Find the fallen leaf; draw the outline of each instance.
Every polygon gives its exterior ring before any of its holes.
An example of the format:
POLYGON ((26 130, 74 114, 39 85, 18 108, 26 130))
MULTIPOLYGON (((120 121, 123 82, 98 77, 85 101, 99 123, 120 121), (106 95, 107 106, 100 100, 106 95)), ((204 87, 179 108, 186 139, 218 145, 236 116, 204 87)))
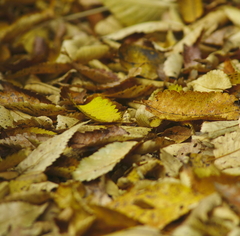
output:
POLYGON ((133 219, 140 221, 141 223, 161 229, 169 223, 177 219, 181 216, 185 214, 197 203, 204 197, 204 195, 194 192, 189 188, 177 182, 165 182, 159 183, 155 183, 150 185, 148 184, 142 187, 138 187, 136 186, 128 192, 109 204, 108 206, 109 208, 117 210, 122 213, 133 219))
POLYGON ((189 91, 185 92, 181 91, 180 92, 165 90, 162 92, 158 92, 156 95, 154 100, 145 100, 144 103, 146 105, 146 109, 156 116, 162 119, 172 120, 176 121, 197 120, 201 119, 210 120, 234 120, 238 119, 239 115, 239 111, 238 107, 234 105, 235 97, 227 94, 228 93, 202 92, 197 92, 189 91))
POLYGON ((27 203, 18 201, 20 202, 12 202, 4 203, 0 204, 0 211, 5 213, 0 217, 0 234, 5 235, 8 231, 10 226, 12 228, 23 227, 30 227, 37 218, 41 215, 48 205, 49 204, 44 204, 40 206, 27 203), (12 221, 13 217, 16 220, 12 221))
POLYGON ((180 11, 183 18, 185 22, 189 23, 193 22, 203 14, 203 5, 202 0, 190 1, 192 0, 178 0, 179 6, 180 11))
POLYGON ((131 150, 137 143, 138 142, 133 141, 129 141, 127 142, 117 142, 111 143, 100 149, 92 155, 81 160, 78 167, 73 173, 73 178, 77 180, 84 181, 89 181, 93 179, 95 179, 113 169, 116 164, 128 154, 131 150), (118 152, 115 151, 118 150, 118 152))
POLYGON ((152 79, 156 79, 158 75, 157 76, 157 71, 159 64, 163 63, 164 59, 162 55, 157 51, 154 49, 148 47, 131 44, 123 44, 119 49, 119 55, 122 66, 129 70, 134 67, 136 68, 140 67, 142 69, 140 73, 140 74, 146 78, 152 79))
POLYGON ((59 135, 57 135, 41 144, 23 161, 17 166, 16 170, 20 172, 21 173, 25 172, 25 173, 37 171, 45 171, 45 169, 49 166, 61 155, 67 144, 69 140, 72 136, 78 129, 81 126, 85 124, 81 123, 73 127, 59 135))
POLYGON ((77 108, 81 111, 87 116, 93 119, 94 120, 104 122, 113 122, 120 121, 121 117, 121 113, 115 108, 116 106, 109 99, 105 98, 99 96, 94 98, 88 103, 85 105, 78 105, 77 108))

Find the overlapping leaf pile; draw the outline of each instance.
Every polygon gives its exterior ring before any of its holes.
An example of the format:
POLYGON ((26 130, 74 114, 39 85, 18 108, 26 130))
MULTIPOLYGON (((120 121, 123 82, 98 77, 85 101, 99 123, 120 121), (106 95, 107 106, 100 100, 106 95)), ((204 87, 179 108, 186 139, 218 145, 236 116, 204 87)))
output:
POLYGON ((123 236, 127 235, 154 236, 170 235, 174 236, 191 235, 203 236, 240 235, 240 187, 240 125, 239 121, 240 57, 240 5, 240 1, 140 0, 136 1, 118 0, 74 0, 70 1, 18 0, 0 1, 0 169, 0 235, 38 236, 43 235, 123 236))

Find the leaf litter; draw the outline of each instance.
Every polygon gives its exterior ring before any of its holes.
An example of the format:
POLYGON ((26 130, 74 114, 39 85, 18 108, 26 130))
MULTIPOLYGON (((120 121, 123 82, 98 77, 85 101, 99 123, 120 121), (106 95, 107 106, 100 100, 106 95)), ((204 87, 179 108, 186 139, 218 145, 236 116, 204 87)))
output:
POLYGON ((111 236, 132 235, 174 236, 191 235, 203 236, 228 235, 239 235, 239 183, 240 179, 239 138, 240 121, 239 96, 240 61, 239 52, 239 1, 176 0, 126 1, 95 0, 91 1, 42 1, 2 1, 0 16, 0 129, 0 235, 73 235, 94 236, 107 235, 111 236))

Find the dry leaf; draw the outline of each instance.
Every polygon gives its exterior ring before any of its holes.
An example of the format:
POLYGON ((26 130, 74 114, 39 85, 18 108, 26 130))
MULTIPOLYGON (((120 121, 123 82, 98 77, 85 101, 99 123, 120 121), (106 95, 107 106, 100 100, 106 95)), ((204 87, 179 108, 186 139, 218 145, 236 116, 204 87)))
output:
POLYGON ((46 208, 48 204, 44 204, 40 206, 18 201, 14 202, 12 202, 4 203, 0 204, 0 211, 5 213, 1 215, 0 220, 0 234, 5 236, 9 229, 9 227, 13 228, 22 227, 30 227, 33 223, 43 212, 46 208))
POLYGON ((142 22, 157 20, 160 20, 161 15, 166 9, 172 5, 172 1, 156 0, 150 0, 146 2, 145 0, 135 1, 119 0, 115 0, 114 2, 110 0, 101 0, 103 3, 105 5, 112 11, 116 18, 119 19, 122 24, 127 26, 142 22))
POLYGON ((117 142, 111 143, 100 149, 92 155, 81 160, 79 165, 77 169, 73 172, 73 178, 77 180, 84 181, 89 181, 93 179, 95 179, 113 169, 113 168, 119 161, 125 157, 137 143, 137 142, 133 141, 130 141, 126 142, 117 142), (118 150, 118 152, 115 151, 118 150))
POLYGON ((225 172, 230 174, 234 174, 234 172, 239 173, 240 160, 239 157, 240 149, 239 130, 236 131, 231 133, 227 133, 223 136, 221 136, 213 140, 212 142, 214 145, 214 150, 213 152, 216 159, 215 159, 214 163, 219 169, 224 171, 225 172))
POLYGON ((194 91, 207 92, 214 91, 218 92, 222 92, 224 90, 228 89, 232 87, 232 85, 228 76, 223 71, 219 70, 211 70, 211 71, 195 80, 189 83, 189 85, 193 87, 194 91))
POLYGON ((45 169, 53 163, 63 152, 69 140, 72 136, 78 129, 81 126, 85 124, 81 123, 73 127, 59 135, 57 135, 50 139, 44 142, 40 145, 23 161, 18 165, 16 169, 21 173, 25 172, 25 173, 29 172, 40 171, 45 171, 45 169))
POLYGON ((140 183, 128 192, 112 202, 108 205, 111 209, 115 209, 124 214, 132 218, 141 222, 141 223, 161 229, 169 223, 177 219, 181 216, 187 213, 192 208, 194 204, 198 203, 204 196, 204 195, 194 192, 189 188, 177 182, 169 182, 155 183, 149 184, 149 182, 141 187, 140 183))
POLYGON ((140 46, 132 44, 123 44, 119 49, 119 55, 122 66, 129 70, 133 68, 141 68, 141 70, 140 74, 146 78, 152 79, 156 79, 158 75, 157 76, 157 71, 159 64, 161 64, 164 60, 163 56, 159 52, 154 49, 143 46, 140 46))
POLYGON ((202 92, 197 92, 189 91, 185 92, 181 91, 180 92, 165 90, 165 91, 157 93, 154 100, 145 100, 143 104, 146 104, 146 109, 156 116, 162 119, 172 120, 176 121, 197 120, 201 119, 212 120, 234 120, 238 119, 239 115, 239 111, 238 107, 234 105, 235 97, 227 94, 228 93, 202 92))

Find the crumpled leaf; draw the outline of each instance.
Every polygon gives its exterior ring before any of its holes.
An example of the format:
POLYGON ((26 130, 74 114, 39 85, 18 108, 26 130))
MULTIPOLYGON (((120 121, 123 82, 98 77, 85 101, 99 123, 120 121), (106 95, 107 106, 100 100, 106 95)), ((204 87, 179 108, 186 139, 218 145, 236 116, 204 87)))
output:
POLYGON ((115 122, 120 120, 121 118, 121 113, 115 108, 116 106, 109 99, 105 98, 103 98, 99 96, 94 98, 88 103, 85 105, 78 105, 77 108, 81 111, 87 116, 94 120, 102 122, 115 122))
POLYGON ((111 143, 100 149, 92 155, 81 160, 79 165, 77 169, 73 172, 73 178, 77 180, 84 181, 89 181, 93 179, 95 179, 113 169, 113 168, 120 160, 124 158, 137 143, 136 141, 128 141, 126 142, 117 142, 111 143))
POLYGON ((232 87, 232 85, 229 78, 227 74, 220 70, 211 70, 211 71, 195 80, 189 83, 189 85, 193 86, 194 91, 207 92, 214 91, 218 92, 222 92, 223 90, 228 89, 232 87))
POLYGON ((147 0, 149 1, 141 0, 135 0, 131 1, 125 0, 114 0, 116 1, 108 0, 101 0, 103 3, 105 5, 112 11, 116 18, 120 20, 121 23, 127 26, 142 22, 157 20, 160 20, 161 15, 164 11, 165 10, 172 5, 172 1, 154 0, 147 0))
POLYGON ((169 181, 167 182, 157 182, 149 184, 149 182, 143 183, 141 187, 141 182, 134 186, 130 191, 119 197, 108 205, 109 208, 118 210, 119 212, 123 213, 132 218, 141 222, 141 223, 161 229, 169 223, 177 219, 181 216, 187 213, 192 208, 194 204, 199 202, 205 195, 198 193, 178 182, 173 182, 169 181))
POLYGON ((181 92, 165 90, 162 92, 158 92, 153 100, 145 100, 144 103, 146 105, 146 109, 159 118, 164 119, 176 121, 197 120, 201 119, 210 120, 234 120, 238 119, 239 115, 239 108, 234 105, 235 97, 226 93, 205 92, 201 92, 187 91, 188 92, 180 91, 181 92))
POLYGON ((83 123, 76 125, 59 135, 57 135, 41 144, 23 161, 18 165, 16 169, 21 173, 26 172, 41 171, 45 171, 46 167, 50 166, 62 153, 66 146, 69 140, 72 136, 78 129, 79 127, 83 125, 83 123))
POLYGON ((12 228, 23 227, 30 227, 36 219, 36 218, 40 216, 46 208, 48 204, 44 204, 40 206, 18 201, 19 202, 12 202, 4 203, 0 204, 0 211, 5 213, 0 215, 0 233, 1 235, 5 235, 10 227, 12 228))

